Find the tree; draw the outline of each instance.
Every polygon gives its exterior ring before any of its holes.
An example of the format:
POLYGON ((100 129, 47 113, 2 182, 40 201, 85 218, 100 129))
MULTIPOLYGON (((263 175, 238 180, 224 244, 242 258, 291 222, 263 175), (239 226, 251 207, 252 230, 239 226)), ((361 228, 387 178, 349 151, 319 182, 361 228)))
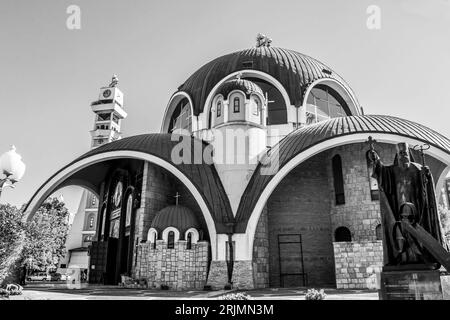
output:
POLYGON ((24 225, 22 221, 23 212, 14 206, 7 204, 5 205, 0 205, 0 284, 9 277, 16 278, 19 267, 22 247, 24 240, 24 225))
POLYGON ((69 229, 69 213, 63 202, 55 198, 49 198, 40 207, 30 221, 23 221, 23 211, 11 205, 0 205, 0 285, 4 282, 17 282, 21 269, 25 266, 29 269, 48 270, 57 267, 59 260, 65 255, 65 243, 69 229))
POLYGON ((447 238, 447 236, 450 236, 450 211, 443 206, 444 205, 439 205, 438 207, 439 217, 441 222, 443 233, 444 238, 447 238))
POLYGON ((69 213, 63 202, 60 201, 56 198, 51 198, 44 202, 30 221, 26 224, 25 231, 25 241, 22 253, 23 264, 26 264, 29 269, 47 270, 56 268, 60 259, 65 255, 65 243, 69 228, 69 213))

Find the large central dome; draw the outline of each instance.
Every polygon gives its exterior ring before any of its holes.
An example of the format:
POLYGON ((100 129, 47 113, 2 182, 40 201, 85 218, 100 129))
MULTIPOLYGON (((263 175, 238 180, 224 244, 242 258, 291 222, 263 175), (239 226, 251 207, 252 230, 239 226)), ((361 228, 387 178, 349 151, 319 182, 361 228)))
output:
POLYGON ((351 94, 352 98, 357 100, 347 83, 337 74, 332 69, 315 59, 295 51, 276 47, 260 46, 236 52, 219 57, 204 65, 190 77, 177 90, 187 93, 192 98, 194 115, 199 115, 203 110, 207 98, 210 92, 217 83, 228 75, 241 70, 253 70, 262 72, 271 76, 281 83, 285 89, 289 97, 291 105, 300 106, 303 102, 303 97, 306 90, 310 84, 317 80, 326 78, 335 80, 351 94))

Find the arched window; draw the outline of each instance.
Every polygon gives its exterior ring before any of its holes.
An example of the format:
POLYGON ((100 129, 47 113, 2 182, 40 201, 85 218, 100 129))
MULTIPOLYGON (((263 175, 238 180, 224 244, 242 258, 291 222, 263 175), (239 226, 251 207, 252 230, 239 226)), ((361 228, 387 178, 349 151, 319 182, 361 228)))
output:
POLYGON ((216 117, 220 117, 221 115, 222 104, 220 100, 217 104, 217 106, 216 117))
POLYGON ((259 100, 257 99, 255 99, 254 102, 255 102, 255 106, 253 110, 253 115, 254 115, 258 116, 259 114, 259 108, 260 108, 259 104, 259 100))
POLYGON ((189 250, 192 248, 192 234, 190 231, 187 236, 187 242, 186 249, 189 250))
POLYGON ((89 220, 89 229, 92 229, 94 226, 94 218, 92 215, 89 220))
POLYGON ((352 241, 351 234, 350 230, 348 228, 344 227, 338 227, 335 231, 335 241, 338 242, 350 242, 352 241))
POLYGON ((378 224, 375 229, 376 236, 376 240, 381 240, 383 239, 382 230, 381 224, 378 224))
POLYGON ((376 179, 372 177, 373 167, 373 163, 369 158, 369 154, 370 150, 369 149, 366 153, 366 157, 368 174, 369 183, 371 198, 372 202, 374 200, 379 200, 380 196, 379 195, 379 190, 378 183, 377 179, 376 179))
POLYGON ((128 197, 126 207, 126 221, 125 225, 126 227, 130 226, 131 222, 132 204, 132 199, 133 201, 132 195, 131 193, 128 197))
POLYGON ((233 101, 234 109, 233 108, 234 113, 239 113, 240 111, 240 99, 237 97, 235 97, 233 101))
POLYGON ((153 235, 153 249, 156 249, 156 244, 157 236, 156 231, 153 235))
POLYGON ((332 165, 333 177, 335 196, 335 201, 336 205, 338 205, 345 204, 344 183, 342 169, 342 163, 341 158, 339 155, 335 155, 332 159, 332 165))
POLYGON ((167 247, 169 249, 174 249, 174 247, 175 233, 173 231, 169 231, 168 235, 168 239, 167 242, 168 242, 167 247))

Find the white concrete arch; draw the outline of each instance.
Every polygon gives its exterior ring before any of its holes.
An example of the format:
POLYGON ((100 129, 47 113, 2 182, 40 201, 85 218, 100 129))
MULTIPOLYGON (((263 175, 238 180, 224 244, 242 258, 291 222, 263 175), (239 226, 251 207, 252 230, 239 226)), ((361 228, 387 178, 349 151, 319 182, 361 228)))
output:
MULTIPOLYGON (((387 143, 391 144, 401 142, 406 142, 411 145, 422 144, 423 142, 413 138, 395 134, 378 132, 380 133, 364 133, 352 134, 335 137, 313 146, 295 156, 288 162, 277 172, 266 186, 260 195, 253 209, 246 228, 245 237, 239 235, 241 250, 245 251, 245 259, 252 260, 253 243, 257 225, 264 206, 272 193, 285 176, 303 162, 315 155, 332 148, 343 145, 354 143, 366 142, 369 135, 380 143, 387 143)), ((425 153, 436 158, 447 165, 446 169, 442 172, 437 182, 441 184, 450 168, 450 155, 438 148, 433 146, 428 150, 425 153)), ((439 193, 435 196, 439 197, 439 193)))
POLYGON ((205 219, 211 243, 212 257, 216 257, 216 247, 215 245, 217 233, 212 215, 208 208, 205 201, 198 190, 189 178, 185 175, 174 165, 156 156, 143 152, 136 151, 120 150, 100 153, 80 160, 66 167, 44 183, 32 198, 28 204, 24 215, 24 219, 30 220, 42 203, 46 199, 66 180, 75 173, 91 165, 105 161, 122 158, 127 158, 143 160, 159 166, 169 171, 183 183, 192 194, 199 206, 205 219))
POLYGON ((302 107, 302 111, 306 110, 307 99, 311 91, 316 85, 320 84, 324 84, 337 91, 341 97, 345 100, 350 109, 352 110, 352 105, 357 114, 352 115, 362 115, 359 103, 356 97, 353 92, 347 89, 345 85, 341 82, 335 79, 331 78, 322 78, 317 80, 316 80, 310 84, 307 88, 303 97, 302 107))
POLYGON ((199 240, 199 234, 197 230, 198 229, 193 228, 189 228, 185 233, 185 235, 184 239, 187 240, 187 237, 189 233, 192 233, 192 244, 194 244, 198 242, 199 240))
POLYGON ((161 133, 169 133, 168 131, 172 114, 178 104, 182 99, 187 98, 190 106, 192 126, 192 132, 198 131, 197 124, 197 119, 194 115, 194 108, 193 103, 191 98, 185 91, 180 91, 173 94, 169 101, 164 114, 161 129, 161 133))
POLYGON ((201 113, 200 113, 198 121, 198 130, 207 129, 208 125, 209 117, 209 109, 212 101, 218 88, 226 81, 236 77, 239 73, 242 78, 252 77, 264 80, 270 83, 279 90, 282 95, 285 102, 289 122, 289 109, 291 106, 291 102, 288 94, 286 90, 280 82, 275 78, 267 73, 256 70, 246 69, 244 70, 237 71, 228 75, 221 80, 212 88, 207 97, 201 113))
POLYGON ((151 228, 148 230, 147 237, 147 241, 153 243, 155 243, 154 239, 158 240, 158 232, 155 228, 151 228), (156 238, 155 236, 156 234, 156 238))

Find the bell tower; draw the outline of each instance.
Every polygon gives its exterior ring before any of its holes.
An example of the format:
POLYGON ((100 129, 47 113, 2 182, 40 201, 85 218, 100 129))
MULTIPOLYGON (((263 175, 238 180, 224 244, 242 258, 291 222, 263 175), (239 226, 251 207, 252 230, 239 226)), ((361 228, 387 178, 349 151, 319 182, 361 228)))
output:
POLYGON ((126 118, 127 114, 123 108, 123 92, 117 87, 118 83, 118 77, 114 74, 111 82, 108 86, 100 88, 99 96, 97 100, 91 103, 91 109, 95 114, 94 127, 91 132, 92 140, 91 148, 95 148, 103 144, 117 140, 121 138, 121 134, 120 130, 121 126, 121 120, 126 118))

